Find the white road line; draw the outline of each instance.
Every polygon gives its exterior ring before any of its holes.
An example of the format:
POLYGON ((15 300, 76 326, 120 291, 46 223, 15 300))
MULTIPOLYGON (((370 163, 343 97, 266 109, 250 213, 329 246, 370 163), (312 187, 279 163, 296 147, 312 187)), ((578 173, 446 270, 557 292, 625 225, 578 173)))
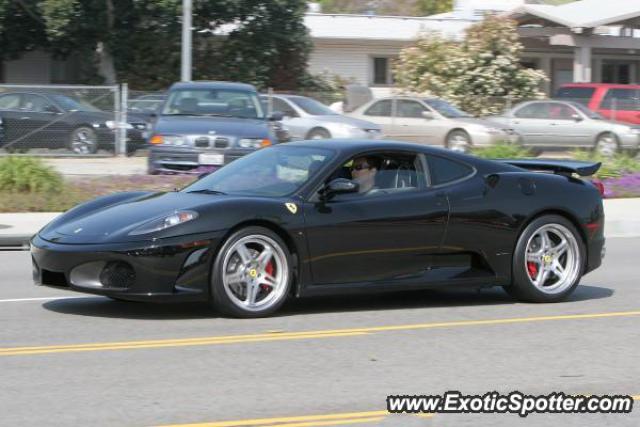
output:
POLYGON ((62 300, 69 299, 90 298, 92 297, 82 296, 67 296, 63 297, 49 297, 29 298, 7 299, 0 299, 0 303, 7 302, 18 302, 39 301, 62 300))

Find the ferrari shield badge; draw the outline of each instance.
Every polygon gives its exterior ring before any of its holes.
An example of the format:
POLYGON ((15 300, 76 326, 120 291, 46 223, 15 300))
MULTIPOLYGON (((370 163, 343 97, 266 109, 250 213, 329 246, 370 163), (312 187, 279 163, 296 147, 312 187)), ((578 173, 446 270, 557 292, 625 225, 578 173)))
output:
POLYGON ((296 204, 292 203, 285 203, 285 205, 289 211, 293 214, 296 214, 298 209, 296 204))

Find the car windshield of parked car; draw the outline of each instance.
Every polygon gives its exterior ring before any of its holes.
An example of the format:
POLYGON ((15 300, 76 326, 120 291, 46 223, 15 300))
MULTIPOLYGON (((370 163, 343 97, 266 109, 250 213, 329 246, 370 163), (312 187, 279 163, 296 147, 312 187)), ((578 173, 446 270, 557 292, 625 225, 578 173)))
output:
POLYGON ((578 110, 591 119, 596 120, 603 120, 604 118, 603 116, 598 113, 591 110, 582 104, 577 102, 572 102, 571 105, 578 110))
POLYGON ((98 112, 103 111, 85 101, 77 99, 72 98, 68 96, 55 94, 51 96, 56 102, 56 103, 66 111, 98 112))
POLYGON ((323 115, 338 115, 338 114, 325 105, 313 99, 305 97, 291 97, 289 98, 293 103, 299 107, 308 114, 316 116, 323 115))
POLYGON ((280 197, 294 193, 317 174, 317 172, 335 155, 332 150, 318 148, 278 145, 256 151, 229 164, 182 190, 184 192, 189 192, 251 196, 280 197))
POLYGON ((424 102, 443 116, 449 118, 459 118, 472 117, 471 115, 465 112, 460 110, 456 107, 443 100, 437 99, 425 99, 424 102))
POLYGON ((179 89, 171 91, 162 111, 163 115, 219 116, 228 117, 236 117, 252 119, 264 119, 265 117, 262 106, 256 92, 245 90, 221 89, 179 89))

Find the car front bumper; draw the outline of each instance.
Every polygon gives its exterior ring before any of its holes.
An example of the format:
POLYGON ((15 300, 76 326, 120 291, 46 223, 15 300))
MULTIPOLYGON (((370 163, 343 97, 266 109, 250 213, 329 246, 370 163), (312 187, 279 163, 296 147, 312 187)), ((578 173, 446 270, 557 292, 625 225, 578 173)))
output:
POLYGON ((129 300, 148 301, 206 301, 209 296, 209 287, 211 260, 224 232, 215 232, 204 235, 192 235, 158 241, 100 244, 63 244, 50 242, 37 235, 31 240, 31 249, 34 284, 129 300))
POLYGON ((200 150, 191 148, 167 147, 151 146, 148 158, 148 168, 150 172, 191 173, 200 173, 204 171, 221 167, 237 159, 255 151, 255 149, 204 149, 200 150), (205 164, 201 161, 200 154, 213 155, 222 155, 222 161, 218 164, 205 164))
POLYGON ((635 150, 640 148, 640 134, 630 133, 625 133, 623 134, 619 134, 618 136, 620 148, 630 150, 635 150))

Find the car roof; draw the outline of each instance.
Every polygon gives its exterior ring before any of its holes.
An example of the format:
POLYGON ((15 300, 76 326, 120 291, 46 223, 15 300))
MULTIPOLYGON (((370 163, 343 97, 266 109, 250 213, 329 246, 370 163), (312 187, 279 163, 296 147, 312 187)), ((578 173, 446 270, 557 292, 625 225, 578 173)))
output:
POLYGON ((189 82, 179 82, 175 83, 171 86, 169 90, 182 89, 191 89, 195 90, 200 89, 221 89, 240 90, 251 91, 255 92, 256 90, 254 86, 249 84, 235 82, 219 81, 193 81, 189 82))

